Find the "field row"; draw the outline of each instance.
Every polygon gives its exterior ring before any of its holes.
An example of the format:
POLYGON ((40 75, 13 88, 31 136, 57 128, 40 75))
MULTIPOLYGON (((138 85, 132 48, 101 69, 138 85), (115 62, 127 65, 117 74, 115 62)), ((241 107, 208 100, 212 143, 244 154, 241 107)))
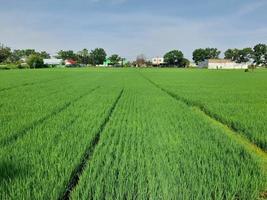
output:
POLYGON ((210 124, 209 120, 198 114, 182 103, 179 103, 136 75, 130 83, 129 79, 122 98, 118 104, 113 116, 101 136, 100 141, 91 160, 82 177, 80 183, 72 195, 73 199, 86 199, 90 197, 94 199, 231 199, 235 198, 246 199, 253 199, 257 198, 265 182, 261 171, 258 165, 248 153, 239 145, 226 136, 223 129, 210 124))
MULTIPOLYGON (((166 92, 167 90, 192 102, 196 102, 195 98, 202 102, 201 95, 205 95, 194 88, 193 82, 198 78, 189 81, 183 76, 162 70, 162 79, 158 71, 116 70, 57 71, 53 81, 48 81, 50 71, 40 70, 41 77, 36 84, 26 84, 30 81, 29 77, 13 85, 11 89, 0 91, 0 123, 1 141, 0 156, 0 199, 57 199, 65 195, 73 199, 258 199, 267 189, 266 163, 261 159, 265 154, 261 157, 230 136, 229 131, 222 126, 212 122, 206 115, 189 106, 182 100, 176 99, 166 92), (79 181, 71 187, 74 175, 78 176, 79 181), (188 90, 185 89, 186 85, 180 82, 188 83, 188 90), (177 76, 183 80, 176 80, 177 76)), ((224 114, 214 107, 216 100, 204 104, 212 112, 232 120, 231 116, 226 115, 230 109, 226 102, 224 114)), ((12 76, 4 82, 11 84, 12 76)), ((245 117, 240 119, 240 124, 244 123, 245 117)), ((209 94, 212 100, 213 95, 209 94)))
POLYGON ((267 124, 264 122, 267 121, 267 110, 266 75, 267 75, 266 71, 258 71, 253 74, 241 74, 240 71, 221 71, 217 72, 211 71, 200 71, 197 73, 191 73, 187 71, 177 72, 163 71, 159 74, 158 72, 146 70, 142 72, 142 75, 149 79, 161 88, 181 99, 183 101, 191 105, 199 107, 209 115, 227 125, 236 131, 246 136, 249 140, 267 152, 267 134, 266 136, 267 124))

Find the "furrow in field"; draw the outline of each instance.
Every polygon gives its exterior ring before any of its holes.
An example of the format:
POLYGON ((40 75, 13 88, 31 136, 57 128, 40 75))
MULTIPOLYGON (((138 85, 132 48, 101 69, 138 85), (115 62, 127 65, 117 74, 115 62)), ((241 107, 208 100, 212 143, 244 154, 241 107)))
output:
POLYGON ((153 81, 146 77, 142 75, 145 79, 158 88, 173 98, 180 102, 182 102, 191 107, 197 112, 201 113, 204 117, 208 118, 212 123, 225 129, 225 133, 231 138, 243 146, 249 152, 260 160, 262 164, 262 168, 263 168, 265 173, 267 174, 267 153, 262 149, 248 139, 244 136, 243 137, 242 131, 235 128, 230 125, 225 123, 216 115, 208 111, 202 106, 187 99, 171 92, 168 90, 160 86, 153 81))
POLYGON ((213 71, 208 70, 204 71, 188 70, 162 70, 158 71, 150 70, 143 70, 141 73, 162 87, 184 99, 190 102, 190 104, 196 105, 207 113, 230 127, 235 131, 243 135, 266 152, 267 152, 267 134, 266 136, 267 124, 264 122, 267 121, 267 107, 266 78, 266 72, 260 70, 252 74, 244 74, 240 71, 213 71))
POLYGON ((98 144, 94 150, 94 154, 80 178, 79 183, 70 196, 74 199, 189 199, 208 199, 212 200, 235 199, 256 199, 262 188, 264 177, 258 164, 243 147, 223 134, 225 130, 211 123, 208 119, 196 114, 193 110, 182 102, 178 102, 174 99, 154 86, 138 75, 131 74, 128 78, 123 97, 116 108, 111 119, 102 133, 98 144))
POLYGON ((19 131, 12 134, 11 135, 4 138, 0 141, 0 145, 3 146, 9 145, 15 142, 20 138, 24 136, 27 132, 36 126, 42 123, 65 110, 71 105, 78 101, 82 98, 88 95, 93 92, 99 88, 99 86, 98 86, 85 93, 70 101, 64 104, 63 106, 56 108, 50 113, 37 120, 33 121, 32 123, 25 127, 24 127, 19 131))
POLYGON ((77 185, 79 181, 79 179, 88 163, 93 155, 95 147, 96 147, 99 141, 101 134, 105 128, 107 123, 108 123, 113 113, 113 112, 122 96, 123 92, 123 90, 121 90, 118 96, 115 100, 108 112, 102 123, 99 128, 97 133, 96 133, 94 138, 91 141, 89 145, 86 149, 82 157, 81 162, 74 170, 63 194, 61 197, 58 198, 61 200, 65 200, 70 199, 71 192, 73 191, 73 190, 77 185))
MULTIPOLYGON (((109 85, 105 87, 101 87, 96 91, 81 99, 74 104, 71 104, 68 108, 48 119, 43 123, 39 124, 27 132, 24 137, 18 140, 12 145, 5 146, 0 149, 0 170, 2 173, 0 184, 0 199, 58 199, 61 194, 63 194, 74 169, 81 163, 81 159, 88 144, 94 140, 95 136, 119 93, 121 89, 121 83, 118 87, 105 82, 109 85)), ((120 82, 119 77, 110 77, 112 82, 120 82)))

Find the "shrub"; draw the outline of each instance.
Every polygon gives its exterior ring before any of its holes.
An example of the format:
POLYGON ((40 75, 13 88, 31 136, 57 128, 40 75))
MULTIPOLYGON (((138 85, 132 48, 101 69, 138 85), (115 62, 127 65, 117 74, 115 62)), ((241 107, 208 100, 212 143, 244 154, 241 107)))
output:
POLYGON ((27 63, 30 67, 31 68, 41 68, 46 67, 44 64, 42 57, 38 55, 34 54, 30 55, 27 59, 26 63, 27 61, 27 63))

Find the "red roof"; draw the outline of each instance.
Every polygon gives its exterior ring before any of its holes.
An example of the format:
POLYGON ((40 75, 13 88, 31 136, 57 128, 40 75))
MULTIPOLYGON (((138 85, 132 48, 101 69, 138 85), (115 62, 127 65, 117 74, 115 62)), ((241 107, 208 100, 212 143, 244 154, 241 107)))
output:
POLYGON ((73 65, 77 63, 76 61, 71 59, 67 59, 66 61, 65 59, 65 64, 69 64, 73 65))

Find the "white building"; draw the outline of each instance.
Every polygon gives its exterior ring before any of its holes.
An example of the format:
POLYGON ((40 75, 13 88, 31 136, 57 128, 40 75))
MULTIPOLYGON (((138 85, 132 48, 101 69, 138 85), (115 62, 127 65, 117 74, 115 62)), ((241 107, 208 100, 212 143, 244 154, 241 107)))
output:
POLYGON ((233 61, 224 59, 208 59, 202 62, 198 63, 198 67, 200 68, 217 69, 248 69, 248 63, 237 63, 233 61))
POLYGON ((52 59, 43 59, 44 64, 49 65, 60 65, 64 62, 63 61, 62 59, 50 58, 52 59))
POLYGON ((157 58, 152 58, 152 64, 153 66, 157 66, 164 65, 164 58, 156 57, 157 58))

